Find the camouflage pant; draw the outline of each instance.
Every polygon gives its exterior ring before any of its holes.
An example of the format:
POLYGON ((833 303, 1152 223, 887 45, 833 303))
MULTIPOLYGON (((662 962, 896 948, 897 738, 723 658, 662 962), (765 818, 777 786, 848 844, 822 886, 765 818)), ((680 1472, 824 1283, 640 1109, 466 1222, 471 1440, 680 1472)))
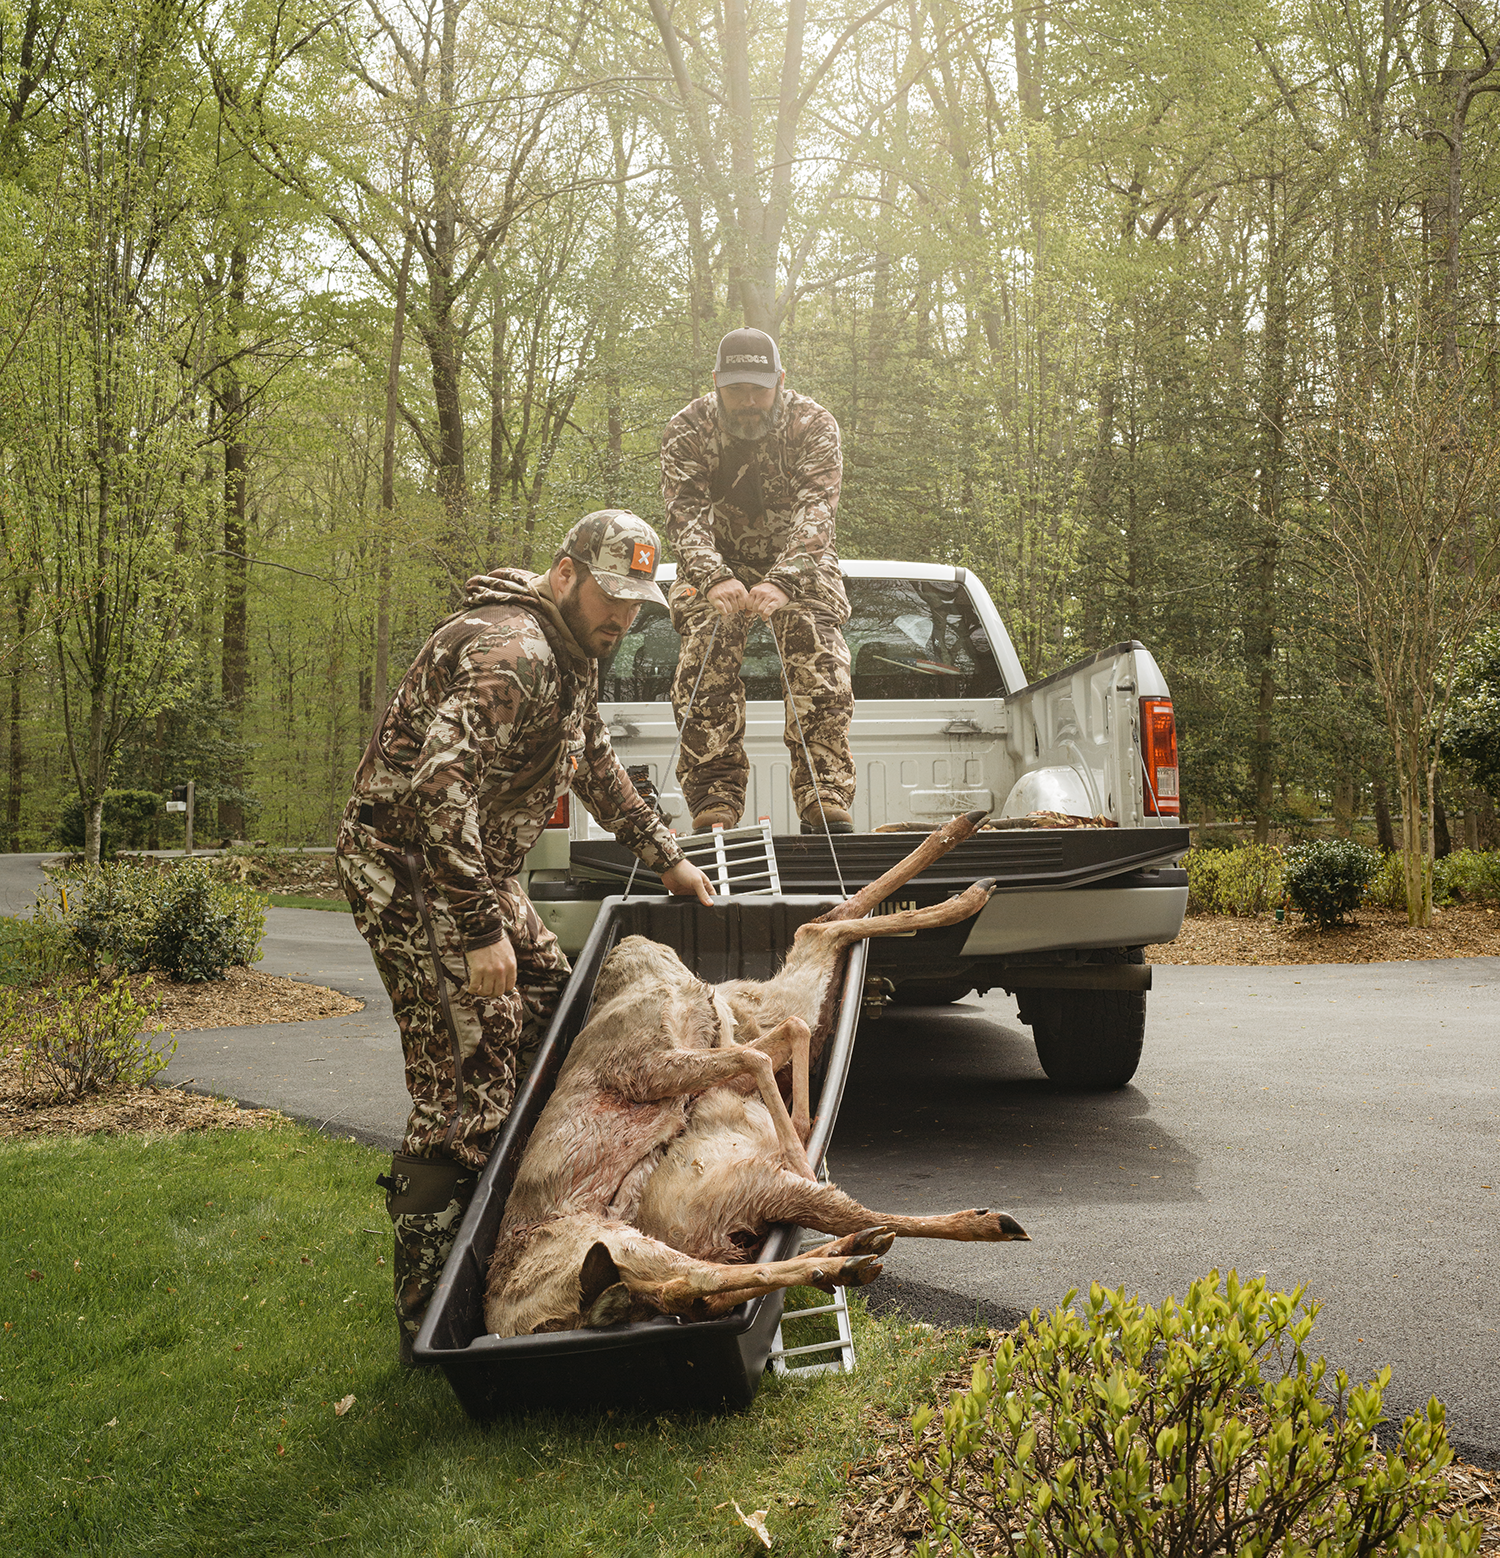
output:
MULTIPOLYGON (((746 698, 740 672, 748 632, 759 619, 746 612, 725 618, 700 595, 681 596, 675 587, 671 602, 672 624, 683 639, 672 687, 672 703, 683 736, 676 772, 691 814, 719 804, 743 811, 750 765, 744 749, 746 698), (691 698, 692 718, 683 722, 691 698), (705 662, 711 637, 713 653, 705 662)), ((792 694, 786 701, 785 743, 791 756, 791 788, 798 816, 815 815, 818 795, 824 804, 849 809, 855 791, 855 771, 848 738, 853 705, 849 652, 834 613, 821 605, 794 601, 774 614, 769 625, 778 640, 792 694), (812 758, 816 791, 803 749, 804 740, 812 758)))
POLYGON ((461 934, 442 895, 427 889, 427 903, 448 984, 449 1001, 462 1055, 462 1093, 455 1085, 453 1045, 441 1010, 428 942, 399 852, 384 846, 371 829, 346 815, 338 835, 337 856, 341 880, 390 998, 402 1040, 406 1085, 413 1102, 401 1151, 416 1157, 449 1157, 470 1168, 482 1168, 514 1100, 517 1084, 533 1057, 571 971, 567 958, 513 878, 496 884, 515 927, 509 935, 517 960, 517 986, 509 995, 481 998, 469 994, 461 934))

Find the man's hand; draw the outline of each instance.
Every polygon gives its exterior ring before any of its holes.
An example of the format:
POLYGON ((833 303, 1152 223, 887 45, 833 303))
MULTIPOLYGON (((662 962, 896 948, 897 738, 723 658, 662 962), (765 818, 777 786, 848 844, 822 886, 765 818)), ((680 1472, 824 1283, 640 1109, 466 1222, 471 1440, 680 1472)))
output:
POLYGON ((731 617, 747 609, 751 596, 741 581, 735 578, 730 578, 717 583, 708 590, 706 599, 726 617, 731 617))
POLYGON ((480 948, 469 950, 466 955, 469 977, 467 988, 472 995, 479 997, 494 997, 510 993, 515 988, 517 976, 517 962, 514 950, 507 936, 499 941, 480 948))
POLYGON ((714 897, 710 880, 700 868, 684 859, 661 874, 661 881, 670 893, 677 895, 694 895, 706 906, 713 907, 714 897))
POLYGON ((763 619, 768 621, 774 612, 787 605, 790 599, 789 595, 778 586, 768 581, 763 581, 749 591, 745 608, 757 614, 763 619))

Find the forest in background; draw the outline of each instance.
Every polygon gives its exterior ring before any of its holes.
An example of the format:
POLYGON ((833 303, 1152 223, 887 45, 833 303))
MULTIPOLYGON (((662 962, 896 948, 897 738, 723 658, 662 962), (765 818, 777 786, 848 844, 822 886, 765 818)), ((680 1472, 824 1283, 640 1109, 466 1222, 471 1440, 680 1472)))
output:
POLYGON ((387 690, 474 571, 544 564, 571 521, 617 503, 660 523, 657 452, 662 424, 708 382, 718 335, 746 322, 778 337, 790 384, 834 410, 845 438, 841 553, 966 565, 988 584, 1034 679, 1116 641, 1140 638, 1164 666, 1178 711, 1186 817, 1270 837, 1324 815, 1344 834, 1372 815, 1386 844, 1408 844, 1409 902, 1430 909, 1432 853, 1445 844, 1495 845, 1499 555, 1500 10, 1464 0, 1189 0, 991 5, 912 0, 0 0, 0 847, 44 848, 68 799, 81 800, 93 844, 104 790, 197 783, 199 834, 327 843, 387 690))

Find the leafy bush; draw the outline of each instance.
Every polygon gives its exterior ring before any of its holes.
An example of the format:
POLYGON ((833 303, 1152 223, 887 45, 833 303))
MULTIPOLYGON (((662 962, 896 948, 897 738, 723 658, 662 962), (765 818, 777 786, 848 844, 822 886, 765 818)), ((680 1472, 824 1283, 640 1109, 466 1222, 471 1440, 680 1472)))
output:
POLYGON ((160 872, 153 862, 102 862, 92 870, 78 863, 53 873, 51 896, 38 895, 38 913, 44 903, 58 915, 88 959, 89 971, 97 974, 102 963, 113 963, 123 971, 143 971, 148 965, 145 954, 147 938, 158 911, 160 872))
POLYGON ((39 902, 29 916, 0 916, 0 986, 26 986, 52 979, 61 974, 79 971, 85 966, 85 956, 55 902, 39 902))
POLYGON ((0 1013, 0 1030, 20 1042, 18 1059, 22 1084, 28 1092, 40 1092, 50 1101, 70 1102, 115 1088, 145 1085, 164 1069, 177 1048, 175 1036, 160 1050, 150 1041, 166 1027, 156 1019, 158 1008, 154 1001, 142 1006, 125 981, 103 985, 96 978, 49 1000, 26 1000, 6 991, 0 1013))
POLYGON ((253 890, 216 881, 202 862, 187 862, 162 876, 157 911, 146 939, 142 966, 163 969, 174 981, 193 982, 222 979, 228 966, 252 963, 258 955, 265 922, 265 904, 253 890))
POLYGON ((1500 852, 1465 850, 1456 851, 1434 862, 1434 895, 1438 902, 1500 903, 1500 852))
POLYGON ((1184 860, 1189 879, 1189 912, 1244 916, 1258 915, 1280 898, 1283 867, 1283 853, 1273 845, 1246 844, 1227 849, 1199 846, 1189 850, 1184 860))
POLYGON ((253 889, 218 880, 207 863, 190 859, 165 870, 146 862, 103 863, 97 868, 70 867, 54 876, 55 904, 96 973, 101 962, 112 962, 121 972, 165 971, 176 981, 193 982, 223 978, 227 967, 253 962, 258 955, 265 921, 265 903, 253 889))
POLYGON ((1158 1310, 1095 1284, 1082 1317, 1068 1307, 1043 1320, 1037 1312, 974 1370, 970 1390, 955 1392, 939 1417, 926 1405, 912 1418, 919 1445, 910 1469, 933 1520, 935 1540, 919 1543, 918 1552, 1025 1554, 1027 1558, 1076 1553, 1219 1553, 1344 1558, 1389 1551, 1435 1558, 1476 1552, 1482 1528, 1461 1513, 1444 1524, 1433 1514, 1447 1490, 1440 1473, 1452 1458, 1439 1401, 1405 1422, 1397 1449, 1381 1457, 1373 1444, 1390 1371, 1352 1390, 1344 1373, 1335 1374, 1333 1400, 1325 1392, 1326 1362, 1308 1362, 1303 1347, 1318 1307, 1295 1294, 1269 1293, 1262 1279, 1241 1285, 1233 1271, 1221 1288, 1218 1271, 1193 1284, 1184 1304, 1168 1298, 1158 1310))
POLYGON ((1405 913, 1407 903, 1403 856, 1398 850, 1380 856, 1379 862, 1367 885, 1363 901, 1371 906, 1405 913))
MULTIPOLYGON (((112 790, 105 793, 103 806, 100 851, 102 859, 120 849, 146 848, 153 823, 159 820, 164 797, 146 790, 112 790)), ((55 831, 56 840, 66 848, 82 852, 85 845, 85 814, 82 802, 75 797, 64 806, 55 831)))
POLYGON ((1294 846, 1287 851, 1284 886, 1292 907, 1314 921, 1322 929, 1338 924, 1363 901, 1367 887, 1382 865, 1379 853, 1347 839, 1335 838, 1294 846))
MULTIPOLYGON (((1434 861, 1433 897, 1435 903, 1500 903, 1500 852, 1459 850, 1434 861)), ((1404 912, 1407 907, 1403 857, 1398 851, 1383 857, 1366 891, 1364 901, 1373 906, 1404 912)))

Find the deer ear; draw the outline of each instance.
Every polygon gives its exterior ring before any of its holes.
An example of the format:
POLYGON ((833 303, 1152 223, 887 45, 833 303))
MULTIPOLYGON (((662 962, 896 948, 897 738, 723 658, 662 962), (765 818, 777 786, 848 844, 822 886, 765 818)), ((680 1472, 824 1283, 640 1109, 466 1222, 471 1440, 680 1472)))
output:
POLYGON ((625 1322, 629 1318, 632 1302, 632 1294, 622 1281, 606 1289, 582 1314, 581 1325, 588 1328, 601 1328, 625 1322))
POLYGON ((579 1276, 579 1310, 585 1317, 602 1294, 620 1283, 620 1273, 606 1245, 601 1241, 593 1244, 584 1257, 579 1276))

